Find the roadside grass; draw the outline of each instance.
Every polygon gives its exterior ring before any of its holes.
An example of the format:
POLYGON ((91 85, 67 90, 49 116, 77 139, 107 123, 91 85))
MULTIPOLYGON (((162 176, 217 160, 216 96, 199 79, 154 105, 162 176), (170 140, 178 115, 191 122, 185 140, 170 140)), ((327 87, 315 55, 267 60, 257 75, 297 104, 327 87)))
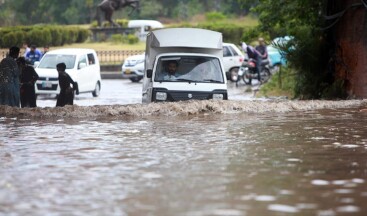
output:
POLYGON ((259 97, 285 97, 289 99, 294 99, 295 95, 294 91, 296 83, 296 78, 294 74, 295 74, 293 70, 287 67, 281 67, 280 71, 272 75, 271 79, 265 84, 260 88, 260 90, 257 95, 259 97))

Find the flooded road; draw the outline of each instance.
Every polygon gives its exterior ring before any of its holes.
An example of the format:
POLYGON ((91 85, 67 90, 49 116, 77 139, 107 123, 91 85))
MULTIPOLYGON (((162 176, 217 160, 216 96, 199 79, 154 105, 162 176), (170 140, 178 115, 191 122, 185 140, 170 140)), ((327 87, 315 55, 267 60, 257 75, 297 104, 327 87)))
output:
MULTIPOLYGON (((95 99, 91 93, 84 93, 76 96, 74 102, 75 105, 82 106, 105 105, 138 104, 142 104, 142 82, 134 83, 127 79, 103 79, 102 84, 101 95, 95 99)), ((242 85, 238 87, 233 83, 228 83, 228 87, 229 97, 232 100, 245 100, 254 99, 254 93, 250 90, 259 88, 255 85, 248 90, 249 87, 242 85)), ((39 96, 38 95, 37 104, 38 107, 55 107, 56 103, 55 95, 43 95, 39 96)))
POLYGON ((0 215, 186 215, 200 216, 307 215, 329 216, 340 215, 367 215, 367 112, 361 112, 366 106, 366 101, 284 101, 280 102, 235 100, 224 102, 208 101, 142 105, 142 104, 79 106, 61 108, 45 107, 34 109, 11 109, 0 107, 0 142, 0 215))

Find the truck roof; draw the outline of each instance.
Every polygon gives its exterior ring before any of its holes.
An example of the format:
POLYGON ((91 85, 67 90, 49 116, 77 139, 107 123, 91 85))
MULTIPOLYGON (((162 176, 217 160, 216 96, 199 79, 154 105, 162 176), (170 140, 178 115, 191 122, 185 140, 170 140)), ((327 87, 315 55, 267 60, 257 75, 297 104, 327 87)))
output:
POLYGON ((150 40, 149 42, 151 47, 159 48, 170 47, 182 47, 195 48, 218 49, 222 49, 222 33, 204 29, 194 28, 167 28, 165 29, 160 29, 152 31, 149 35, 150 40))
POLYGON ((223 55, 222 40, 222 33, 214 31, 204 29, 194 28, 167 28, 163 29, 159 29, 151 31, 147 36, 146 48, 145 69, 153 69, 154 60, 158 55, 172 53, 186 53, 199 54, 212 55, 222 59, 223 55))

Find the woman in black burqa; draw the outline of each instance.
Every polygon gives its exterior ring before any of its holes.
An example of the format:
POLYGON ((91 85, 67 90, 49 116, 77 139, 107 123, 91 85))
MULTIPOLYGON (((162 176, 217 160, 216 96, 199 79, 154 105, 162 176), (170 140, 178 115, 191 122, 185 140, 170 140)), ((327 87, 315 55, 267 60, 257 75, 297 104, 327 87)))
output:
POLYGON ((74 92, 75 90, 78 95, 78 92, 77 83, 73 81, 71 77, 65 72, 66 67, 65 63, 61 63, 57 64, 56 68, 59 74, 58 78, 59 82, 60 89, 60 93, 57 99, 56 107, 62 107, 66 105, 73 105, 74 96, 74 92))

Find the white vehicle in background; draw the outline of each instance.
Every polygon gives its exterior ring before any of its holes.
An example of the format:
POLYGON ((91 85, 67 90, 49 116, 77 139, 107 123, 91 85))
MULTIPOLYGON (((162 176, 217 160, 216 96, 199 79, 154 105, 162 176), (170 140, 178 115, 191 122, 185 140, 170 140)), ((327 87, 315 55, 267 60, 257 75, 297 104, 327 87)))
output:
POLYGON ((142 103, 159 102, 165 102, 189 100, 207 100, 211 99, 220 100, 227 100, 228 98, 226 78, 222 62, 223 57, 222 42, 222 33, 203 29, 193 28, 168 28, 153 31, 147 35, 144 76, 143 80, 142 99, 142 103), (167 74, 167 69, 172 63, 176 63, 177 69, 174 76, 167 74))
POLYGON ((245 58, 245 56, 241 51, 235 44, 231 43, 223 43, 223 61, 224 69, 226 73, 226 77, 228 80, 235 81, 237 80, 238 72, 245 58))
POLYGON ((142 53, 144 54, 130 56, 124 60, 122 67, 122 78, 129 79, 133 82, 139 82, 142 78, 143 80, 144 72, 144 67, 145 53, 142 53))
POLYGON ((94 97, 98 97, 100 93, 101 83, 100 64, 95 50, 91 49, 85 49, 71 48, 69 49, 60 49, 49 51, 42 57, 41 61, 35 63, 35 69, 39 77, 35 86, 35 91, 37 95, 44 94, 59 94, 60 90, 58 79, 58 73, 56 69, 56 65, 62 62, 66 64, 66 71, 70 76, 78 85, 79 93, 92 93, 94 97))
POLYGON ((164 28, 164 26, 161 22, 154 20, 130 20, 128 23, 128 27, 131 28, 138 28, 138 35, 137 35, 141 41, 145 41, 148 33, 154 29, 157 29, 164 28))

